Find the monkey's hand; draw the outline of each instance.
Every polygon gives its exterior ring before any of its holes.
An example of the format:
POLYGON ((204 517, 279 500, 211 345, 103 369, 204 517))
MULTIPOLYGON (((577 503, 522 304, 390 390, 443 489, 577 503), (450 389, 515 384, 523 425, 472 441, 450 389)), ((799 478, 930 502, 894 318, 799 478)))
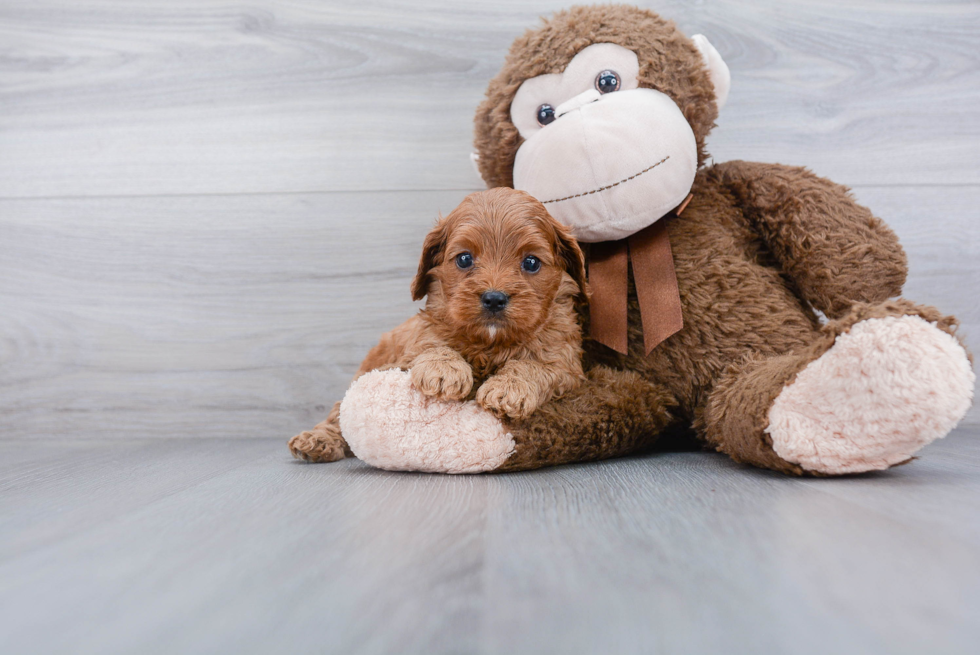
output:
POLYGON ((468 396, 473 386, 473 372, 471 367, 458 352, 448 347, 440 346, 425 351, 415 358, 410 367, 411 378, 413 386, 425 395, 444 400, 462 400, 468 396))

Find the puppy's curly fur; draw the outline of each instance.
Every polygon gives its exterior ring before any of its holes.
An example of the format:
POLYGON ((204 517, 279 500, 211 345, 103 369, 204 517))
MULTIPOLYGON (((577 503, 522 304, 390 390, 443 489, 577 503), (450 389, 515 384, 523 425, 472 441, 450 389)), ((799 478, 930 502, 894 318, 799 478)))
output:
MULTIPOLYGON (((410 369, 413 385, 427 396, 449 400, 473 399, 500 418, 525 419, 547 401, 573 390, 583 382, 581 334, 575 303, 587 300, 588 292, 583 253, 568 230, 552 218, 540 201, 523 192, 501 187, 469 195, 427 235, 412 292, 415 301, 427 297, 425 309, 392 331, 384 334, 362 363, 354 379, 372 370, 393 368, 410 369), (482 298, 492 290, 507 298, 505 308, 490 312, 482 298)), ((352 454, 340 431, 338 401, 325 421, 291 439, 288 446, 295 457, 318 462, 335 461, 352 454)))

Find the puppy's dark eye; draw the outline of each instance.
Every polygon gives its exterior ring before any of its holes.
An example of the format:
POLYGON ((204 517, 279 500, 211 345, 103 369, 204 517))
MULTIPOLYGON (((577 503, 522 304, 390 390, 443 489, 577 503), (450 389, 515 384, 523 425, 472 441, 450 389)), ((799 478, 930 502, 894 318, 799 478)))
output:
POLYGON ((522 262, 521 267, 523 271, 530 273, 535 273, 539 271, 541 267, 541 261, 536 257, 532 255, 528 255, 522 262))
POLYGON ((554 108, 549 104, 542 104, 537 110, 536 117, 539 124, 543 126, 547 125, 553 122, 556 117, 554 108))
POLYGON ((471 254, 467 252, 465 252, 456 256, 455 260, 457 267, 464 270, 473 267, 473 258, 471 254))
POLYGON ((616 91, 620 88, 620 77, 615 71, 609 70, 604 70, 597 75, 595 83, 596 89, 602 94, 604 94, 616 91))

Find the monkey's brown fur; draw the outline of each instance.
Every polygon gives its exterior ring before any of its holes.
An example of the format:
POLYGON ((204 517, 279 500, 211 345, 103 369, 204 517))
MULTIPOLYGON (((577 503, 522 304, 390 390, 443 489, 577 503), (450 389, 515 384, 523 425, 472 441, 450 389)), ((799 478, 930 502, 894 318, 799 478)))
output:
POLYGON ((521 84, 526 80, 540 75, 563 72, 566 65, 579 51, 595 43, 615 43, 636 52, 639 57, 639 85, 663 92, 676 102, 693 129, 697 141, 699 166, 705 162, 704 140, 718 115, 714 97, 714 88, 703 67, 703 61, 696 47, 668 21, 651 12, 625 6, 602 5, 591 7, 577 7, 557 13, 538 30, 529 30, 515 40, 501 70, 488 86, 485 99, 478 108, 475 119, 475 146, 480 156, 478 162, 480 172, 488 187, 513 186, 513 166, 517 150, 523 141, 510 118, 510 105, 521 84))
MULTIPOLYGON (((905 300, 886 302, 900 293, 907 274, 905 255, 894 233, 868 210, 854 202, 849 190, 796 167, 735 161, 700 169, 692 189, 693 199, 680 217, 666 217, 683 310, 684 328, 646 355, 636 294, 629 282, 629 354, 624 356, 586 338, 584 346, 587 383, 525 419, 504 421, 518 445, 501 470, 514 470, 621 455, 650 445, 672 427, 692 426, 701 440, 740 461, 797 475, 806 471, 778 457, 765 430, 772 400, 809 363, 831 348, 836 337, 864 318, 919 315, 952 335, 957 320, 905 300), (831 321, 822 327, 813 309, 821 310, 831 321)), ((488 186, 511 185, 514 159, 522 140, 510 119, 510 104, 522 81, 542 74, 561 72, 575 54, 592 43, 613 42, 637 52, 640 64, 640 86, 659 90, 675 100, 695 132, 700 163, 705 162, 704 141, 717 115, 713 87, 697 50, 673 25, 652 13, 632 7, 603 5, 562 11, 516 40, 500 73, 492 80, 474 121, 480 169, 488 186)))
MULTIPOLYGON (((415 300, 428 299, 424 310, 384 336, 368 354, 354 378, 375 369, 398 368, 411 370, 413 385, 426 395, 449 400, 472 398, 500 418, 526 419, 540 406, 577 388, 583 381, 581 335, 575 303, 588 297, 583 253, 566 228, 553 219, 541 203, 525 193, 508 189, 494 189, 472 194, 436 225, 426 238, 412 293, 415 300), (506 309, 491 318, 479 302, 482 294, 489 290, 501 291, 510 298, 506 309), (529 254, 539 258, 542 267, 534 273, 522 270, 521 264, 529 254), (455 262, 459 253, 471 253, 474 265, 464 271, 455 262)), ((326 420, 290 440, 289 446, 294 456, 311 461, 335 461, 351 454, 340 429, 338 401, 326 420)))
MULTIPOLYGON (((848 189, 818 177, 803 168, 735 161, 706 167, 705 140, 717 116, 713 85, 698 50, 673 24, 648 11, 622 5, 603 5, 562 11, 516 40, 500 73, 491 82, 475 117, 475 138, 481 172, 488 186, 512 186, 515 156, 522 140, 510 117, 510 104, 523 81, 544 74, 562 72, 576 53, 595 43, 612 42, 634 51, 639 59, 639 86, 659 90, 674 100, 694 131, 700 169, 691 190, 693 199, 681 215, 662 218, 669 232, 685 327, 645 356, 640 314, 632 279, 628 288, 628 355, 622 355, 588 339, 583 342, 585 382, 523 418, 506 417, 503 425, 515 442, 514 452, 498 470, 517 470, 621 455, 651 446, 664 435, 691 430, 705 443, 738 461, 797 475, 816 474, 778 456, 766 431, 774 400, 803 370, 835 345, 835 338, 866 319, 917 316, 956 338, 957 319, 906 300, 887 300, 900 293, 907 273, 905 256, 893 232, 867 209, 855 203, 848 189), (831 319, 822 326, 815 309, 831 319)), ((309 439, 310 432, 295 438, 297 456, 324 461, 344 455, 339 433, 334 441, 309 439)), ((433 273, 433 290, 445 281, 433 273)), ((325 424, 336 423, 337 407, 325 424)), ((420 272, 418 285, 431 282, 420 272)), ((567 316, 566 329, 577 324, 567 316)), ((580 312, 587 330, 587 312, 580 312)))

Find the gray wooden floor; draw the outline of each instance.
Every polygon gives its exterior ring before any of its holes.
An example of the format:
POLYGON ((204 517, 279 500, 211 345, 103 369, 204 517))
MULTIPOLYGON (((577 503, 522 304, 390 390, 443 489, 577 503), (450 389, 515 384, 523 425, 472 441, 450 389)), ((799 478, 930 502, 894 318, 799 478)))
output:
POLYGON ((886 472, 840 479, 796 479, 740 467, 719 454, 665 453, 514 475, 460 477, 382 472, 355 460, 317 467, 290 460, 279 439, 15 440, 0 442, 0 651, 7 653, 386 653, 975 653, 980 624, 980 434, 962 430, 927 448, 918 462, 886 472))
MULTIPOLYGON (((787 652, 975 652, 980 628, 980 411, 912 464, 885 473, 834 480, 798 480, 740 467, 715 454, 668 453, 510 476, 447 477, 383 473, 353 461, 322 467, 291 461, 284 439, 322 418, 378 335, 415 311, 407 290, 422 238, 435 217, 481 185, 469 165, 472 112, 514 37, 565 1, 494 2, 289 0, 1 0, 0 5, 0 652, 422 652, 787 652)), ((804 165, 843 184, 896 229, 910 258, 906 296, 959 315, 968 344, 980 347, 980 3, 973 1, 784 0, 684 2, 646 2, 689 33, 706 33, 732 68, 733 91, 707 146, 717 162, 736 158, 804 165)))

